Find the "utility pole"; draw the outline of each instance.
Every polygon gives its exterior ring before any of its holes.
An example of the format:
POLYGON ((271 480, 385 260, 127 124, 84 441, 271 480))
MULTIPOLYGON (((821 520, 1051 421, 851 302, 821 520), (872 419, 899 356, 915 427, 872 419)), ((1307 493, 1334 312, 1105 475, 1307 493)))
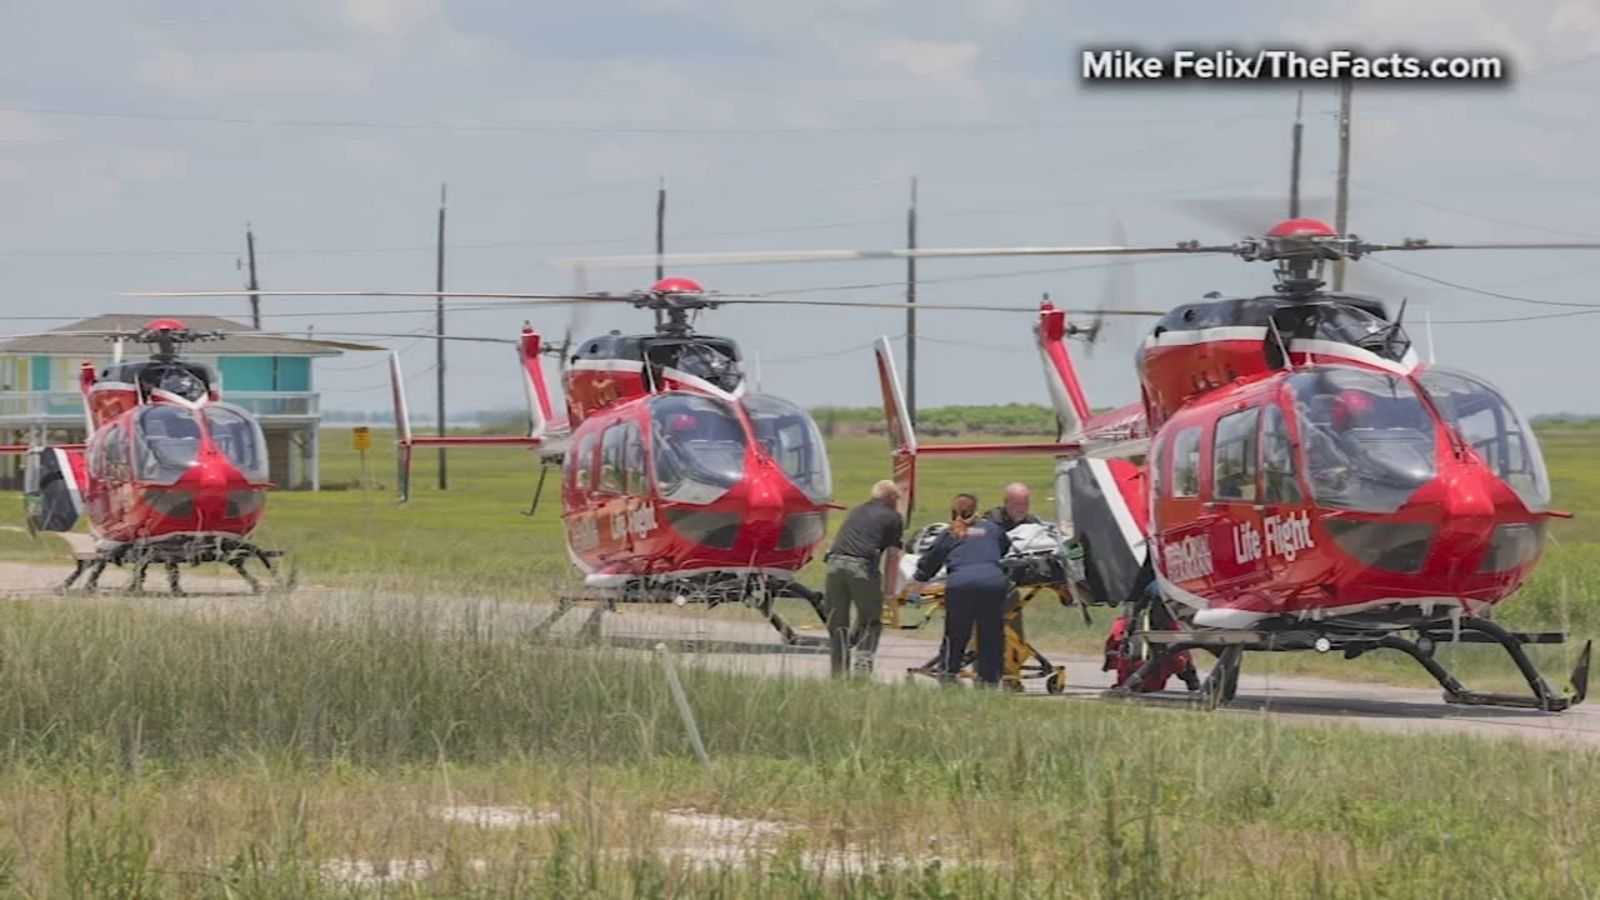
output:
MULTIPOLYGON (((446 384, 444 288, 445 284, 446 185, 441 184, 437 229, 436 266, 436 397, 437 432, 442 437, 446 435, 446 384)), ((438 448, 438 486, 440 490, 448 489, 447 458, 445 447, 438 448)))
MULTIPOLYGON (((667 196, 664 181, 664 176, 658 176, 658 185, 655 226, 655 245, 656 255, 655 280, 660 281, 665 277, 664 270, 664 238, 667 196)), ((663 321, 663 311, 657 308, 654 312, 655 321, 658 331, 663 321)))
POLYGON ((249 298, 251 313, 252 327, 259 331, 261 327, 260 304, 259 290, 254 239, 252 226, 248 222, 246 235, 247 245, 248 281, 247 289, 251 292, 249 298))
POLYGON ((1292 152, 1289 215, 1291 219, 1299 218, 1301 206, 1300 198, 1301 167, 1303 132, 1302 112, 1303 108, 1303 90, 1297 93, 1296 114, 1292 132, 1292 152))
MULTIPOLYGON (((916 385, 916 343, 917 339, 915 306, 917 295, 916 257, 914 253, 907 256, 906 294, 907 308, 906 312, 907 375, 906 416, 914 428, 917 418, 916 385)), ((911 180, 910 202, 907 215, 907 249, 914 251, 917 247, 917 216, 918 180, 914 175, 911 180)))
MULTIPOLYGON (((1346 77, 1340 83, 1340 102, 1338 118, 1339 144, 1336 198, 1336 229, 1341 239, 1347 236, 1350 138, 1351 128, 1352 81, 1346 77)), ((1344 289, 1346 260, 1342 255, 1335 263, 1333 289, 1337 291, 1344 289)))

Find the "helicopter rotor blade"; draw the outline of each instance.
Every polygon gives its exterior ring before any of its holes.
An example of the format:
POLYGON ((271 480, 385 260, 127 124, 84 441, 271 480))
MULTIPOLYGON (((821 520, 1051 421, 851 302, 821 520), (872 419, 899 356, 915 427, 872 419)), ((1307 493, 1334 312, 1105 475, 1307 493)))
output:
POLYGON ((1387 251, 1447 250, 1600 250, 1600 242, 1480 242, 1458 243, 1437 243, 1424 239, 1408 239, 1398 244, 1360 244, 1360 252, 1365 253, 1387 251))
MULTIPOLYGON (((779 297, 748 297, 714 301, 717 306, 759 304, 789 306, 812 306, 816 307, 905 310, 910 305, 902 301, 862 301, 799 299, 792 300, 779 297)), ((914 308, 919 311, 952 311, 1017 313, 1038 314, 1038 307, 1028 307, 976 304, 928 303, 917 302, 914 308)), ((1107 310, 1104 314, 1120 316, 1140 316, 1159 317, 1168 314, 1166 310, 1107 310)), ((1065 310, 1068 314, 1093 315, 1094 311, 1081 309, 1073 310, 1065 310)))
MULTIPOLYGON (((1234 245, 1201 246, 1196 241, 1162 246, 1066 246, 860 250, 744 251, 738 252, 669 254, 661 258, 669 266, 701 266, 882 260, 1081 256, 1117 256, 1206 253, 1235 253, 1234 245)), ((555 262, 565 265, 581 265, 610 269, 655 266, 658 258, 653 255, 623 255, 619 256, 562 259, 555 262)))
POLYGON ((603 293, 587 293, 583 294, 561 293, 438 291, 325 290, 269 291, 243 291, 230 289, 223 291, 159 291, 127 292, 119 295, 126 297, 182 299, 187 298, 215 298, 256 296, 277 297, 390 297, 428 299, 466 299, 511 300, 522 302, 549 302, 556 305, 574 302, 634 302, 637 296, 603 293))
MULTIPOLYGON (((710 307, 747 304, 762 304, 835 308, 888 309, 904 310, 908 305, 903 301, 862 301, 789 298, 777 294, 755 295, 724 295, 708 293, 694 296, 700 298, 710 307)), ((590 302, 623 302, 637 305, 650 295, 520 293, 516 292, 446 292, 445 298, 491 299, 507 301, 507 306, 580 304, 590 302)), ((379 296, 433 299, 440 295, 434 292, 353 291, 279 291, 275 292, 258 292, 263 295, 316 297, 379 296)), ((1034 308, 997 305, 918 303, 916 309, 931 311, 1017 312, 1034 313, 1034 308)), ((249 295, 248 291, 192 292, 153 294, 137 294, 132 296, 199 297, 249 295)), ((1124 310, 1110 314, 1137 316, 1163 316, 1167 311, 1143 310, 1124 310)), ((1068 311, 1088 315, 1089 311, 1068 311)))

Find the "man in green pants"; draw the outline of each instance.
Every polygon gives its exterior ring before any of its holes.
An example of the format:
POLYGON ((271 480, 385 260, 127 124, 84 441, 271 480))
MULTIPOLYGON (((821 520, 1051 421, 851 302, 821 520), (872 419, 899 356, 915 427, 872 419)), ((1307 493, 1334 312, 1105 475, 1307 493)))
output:
POLYGON ((899 490, 893 481, 879 481, 873 486, 869 500, 850 510, 827 555, 824 594, 832 674, 837 677, 846 676, 852 669, 863 674, 870 674, 882 627, 883 594, 880 567, 883 551, 898 547, 902 539, 904 522, 897 509, 899 490), (851 620, 852 608, 855 614, 853 628, 851 620))

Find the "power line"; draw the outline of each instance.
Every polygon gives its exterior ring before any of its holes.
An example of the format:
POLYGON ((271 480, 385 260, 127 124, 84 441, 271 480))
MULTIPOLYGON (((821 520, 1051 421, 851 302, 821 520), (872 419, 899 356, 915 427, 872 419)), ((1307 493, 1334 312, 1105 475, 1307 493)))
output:
POLYGON ((1600 304, 1545 300, 1514 295, 1474 287, 1414 271, 1380 259, 1374 259, 1378 264, 1406 275, 1426 281, 1474 294, 1542 306, 1577 308, 1600 310, 1600 304))
POLYGON ((1600 238, 1600 234, 1589 232, 1581 232, 1561 229, 1489 216, 1447 205, 1399 193, 1365 181, 1355 180, 1356 184, 1368 190, 1433 209, 1492 223, 1558 235, 1585 238, 1600 238))
POLYGON ((1433 324, 1443 325, 1488 324, 1512 323, 1567 318, 1600 314, 1600 308, 1595 309, 1545 314, 1498 318, 1451 320, 1434 320, 1433 324))

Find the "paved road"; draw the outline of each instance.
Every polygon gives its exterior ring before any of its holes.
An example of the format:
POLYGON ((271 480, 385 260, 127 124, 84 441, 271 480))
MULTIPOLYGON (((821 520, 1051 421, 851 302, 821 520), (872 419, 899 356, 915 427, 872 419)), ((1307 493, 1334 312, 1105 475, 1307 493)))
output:
MULTIPOLYGON (((1439 691, 1312 678, 1253 675, 1247 656, 1236 701, 1225 710, 1201 714, 1339 723, 1384 731, 1450 733, 1570 743, 1600 747, 1600 699, 1560 715, 1518 710, 1453 707, 1442 702, 1439 691)), ((152 595, 132 599, 119 593, 127 575, 111 569, 103 580, 104 591, 96 596, 68 595, 66 602, 125 603, 147 609, 198 615, 260 616, 285 615, 320 621, 353 620, 375 611, 437 617, 444 626, 470 618, 514 634, 532 632, 551 614, 552 606, 468 598, 394 598, 304 585, 290 596, 250 596, 234 576, 198 576, 186 571, 183 583, 194 595, 177 599, 163 594, 164 579, 151 574, 152 595)), ((709 617, 685 610, 632 607, 600 617, 598 624, 607 642, 645 650, 665 639, 694 661, 719 668, 768 676, 825 677, 827 660, 813 648, 797 650, 780 645, 776 633, 755 615, 709 617)), ((1095 658, 1067 657, 1068 686, 1060 696, 1046 696, 1039 682, 1030 682, 1029 696, 1018 701, 1039 704, 1042 715, 1053 702, 1105 702, 1100 695, 1108 680, 1095 658)), ((0 598, 55 598, 50 589, 63 576, 64 567, 0 562, 0 598)), ((906 670, 926 662, 934 647, 931 641, 891 634, 881 644, 876 677, 886 682, 907 679, 906 670)), ((589 618, 587 608, 571 612, 549 632, 574 636, 589 618)), ((1171 692, 1141 701, 1154 705, 1185 706, 1185 695, 1171 692)), ((803 636, 815 642, 822 633, 813 627, 800 629, 803 636)), ((1546 673, 1555 682, 1565 675, 1546 673)))

